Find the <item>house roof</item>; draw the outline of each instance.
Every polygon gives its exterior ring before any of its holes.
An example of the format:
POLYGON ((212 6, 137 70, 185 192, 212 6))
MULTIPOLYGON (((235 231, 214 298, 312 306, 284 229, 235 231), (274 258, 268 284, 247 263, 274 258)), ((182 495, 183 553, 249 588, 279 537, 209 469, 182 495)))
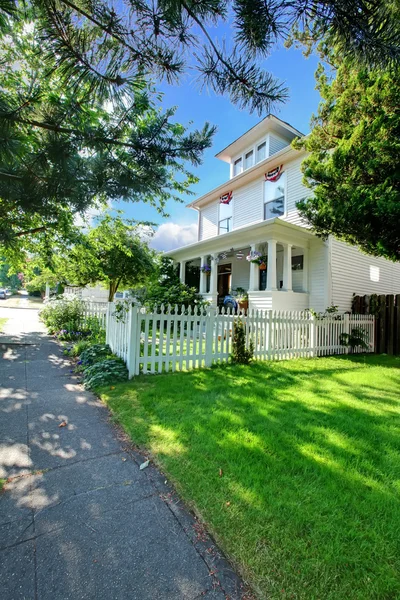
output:
POLYGON ((219 253, 233 248, 237 250, 248 247, 252 243, 260 243, 265 242, 269 239, 275 239, 279 242, 293 243, 301 247, 308 247, 310 239, 317 239, 311 230, 288 222, 278 218, 274 218, 265 221, 261 221, 235 229, 228 233, 203 240, 166 252, 165 255, 178 260, 192 260, 201 256, 215 253, 219 253))
POLYGON ((246 146, 248 146, 257 141, 264 134, 273 131, 285 137, 292 139, 296 137, 304 137, 303 133, 293 127, 288 123, 271 114, 270 114, 215 155, 220 160, 230 163, 232 157, 236 155, 246 146))
POLYGON ((276 153, 260 162, 236 176, 230 179, 187 205, 188 208, 192 208, 197 210, 212 201, 214 201, 221 195, 228 191, 234 191, 238 188, 253 180, 257 177, 263 175, 266 171, 270 170, 276 166, 282 164, 282 161, 287 161, 298 157, 306 152, 303 150, 295 150, 289 145, 276 153))

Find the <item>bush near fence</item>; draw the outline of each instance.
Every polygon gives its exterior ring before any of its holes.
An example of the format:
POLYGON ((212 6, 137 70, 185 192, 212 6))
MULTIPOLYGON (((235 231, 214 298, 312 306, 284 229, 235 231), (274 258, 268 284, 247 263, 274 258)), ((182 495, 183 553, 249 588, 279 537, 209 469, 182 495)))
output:
MULTIPOLYGON (((127 363, 130 377, 142 373, 158 373, 179 370, 186 370, 228 361, 232 352, 232 342, 235 320, 240 319, 244 323, 247 349, 252 341, 254 358, 260 360, 273 360, 347 353, 350 349, 339 342, 342 334, 350 334, 354 328, 364 328, 369 342, 368 351, 373 351, 374 339, 374 316, 367 315, 336 314, 322 317, 314 316, 309 311, 249 311, 247 315, 209 308, 163 307, 151 313, 141 306, 127 306, 124 314, 111 302, 107 313, 106 339, 113 352, 127 363)), ((365 352, 365 348, 354 348, 353 352, 365 352)))
POLYGON ((385 295, 374 295, 353 296, 352 309, 354 313, 365 315, 373 315, 376 317, 375 322, 375 344, 374 351, 391 355, 400 354, 400 294, 395 295, 391 294, 385 295))

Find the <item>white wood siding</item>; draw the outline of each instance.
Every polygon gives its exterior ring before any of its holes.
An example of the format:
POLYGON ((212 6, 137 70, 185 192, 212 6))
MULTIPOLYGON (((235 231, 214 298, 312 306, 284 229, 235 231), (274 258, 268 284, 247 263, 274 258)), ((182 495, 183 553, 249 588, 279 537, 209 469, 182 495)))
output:
POLYGON ((301 218, 298 212, 296 205, 297 202, 306 197, 310 196, 311 191, 302 184, 302 179, 301 164, 303 159, 300 158, 288 163, 283 167, 287 174, 286 208, 286 213, 283 219, 291 223, 302 226, 306 226, 304 221, 301 218))
POLYGON ((269 139, 269 156, 270 156, 278 152, 290 144, 290 140, 285 139, 280 137, 276 135, 270 134, 269 139))
POLYGON ((218 201, 210 204, 201 209, 200 218, 200 225, 199 240, 202 240, 214 237, 218 234, 218 210, 219 206, 218 201))
POLYGON ((328 288, 329 284, 328 277, 328 244, 321 241, 321 240, 317 240, 310 245, 309 255, 309 271, 308 275, 309 279, 308 285, 310 300, 309 308, 310 308, 319 312, 325 310, 329 304, 329 297, 328 288))
POLYGON ((374 294, 393 294, 400 293, 400 264, 389 261, 382 258, 378 258, 364 254, 354 246, 349 245, 332 238, 331 243, 332 287, 332 303, 338 306, 341 311, 350 310, 353 293, 357 295, 374 294))
POLYGON ((263 218, 263 183, 262 179, 258 177, 255 181, 240 188, 233 193, 233 229, 261 221, 263 218))

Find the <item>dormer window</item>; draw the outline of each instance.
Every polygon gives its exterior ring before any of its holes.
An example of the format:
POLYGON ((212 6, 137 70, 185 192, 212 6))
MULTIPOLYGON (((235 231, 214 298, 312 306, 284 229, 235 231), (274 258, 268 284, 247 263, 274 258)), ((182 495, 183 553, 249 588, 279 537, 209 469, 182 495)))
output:
POLYGON ((245 169, 247 169, 253 166, 254 162, 254 152, 255 151, 251 150, 245 154, 245 169))
POLYGON ((233 174, 235 176, 243 172, 242 158, 241 157, 234 161, 234 165, 233 174))
POLYGON ((257 162, 259 162, 265 159, 266 157, 266 143, 265 141, 263 142, 257 146, 257 162))

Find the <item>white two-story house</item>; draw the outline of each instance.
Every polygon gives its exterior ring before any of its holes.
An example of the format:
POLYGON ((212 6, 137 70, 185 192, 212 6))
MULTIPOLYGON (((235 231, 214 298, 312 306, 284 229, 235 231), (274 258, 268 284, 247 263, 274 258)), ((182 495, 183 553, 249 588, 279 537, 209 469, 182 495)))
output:
POLYGON ((322 311, 332 304, 344 311, 350 310, 352 295, 400 293, 400 265, 386 260, 365 255, 355 247, 339 241, 332 237, 325 241, 315 236, 299 214, 295 203, 310 195, 310 190, 302 185, 301 163, 306 154, 291 147, 291 141, 302 134, 291 126, 274 116, 269 115, 215 156, 229 165, 230 178, 226 182, 189 204, 189 208, 198 211, 198 242, 166 253, 180 265, 180 279, 185 282, 189 268, 209 266, 210 272, 200 271, 198 285, 200 293, 214 305, 221 302, 227 293, 240 287, 248 291, 250 309, 302 310, 307 308, 322 311))

